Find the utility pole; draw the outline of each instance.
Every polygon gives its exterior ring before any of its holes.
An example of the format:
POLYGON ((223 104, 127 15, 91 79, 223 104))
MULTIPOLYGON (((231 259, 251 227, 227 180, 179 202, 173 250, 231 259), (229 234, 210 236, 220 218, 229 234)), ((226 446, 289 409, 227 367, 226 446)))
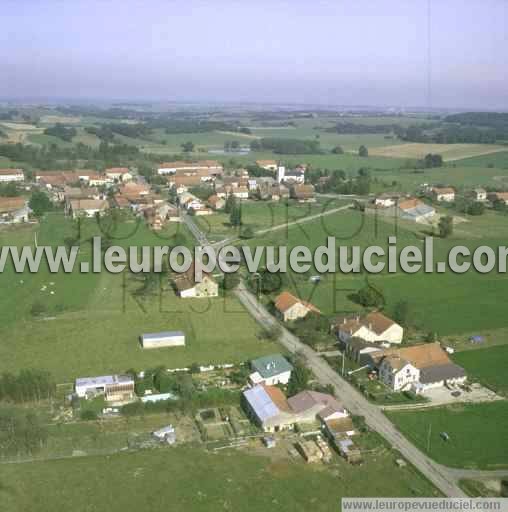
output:
POLYGON ((427 444, 427 451, 430 455, 430 451, 431 435, 432 425, 433 424, 429 423, 428 435, 427 444))

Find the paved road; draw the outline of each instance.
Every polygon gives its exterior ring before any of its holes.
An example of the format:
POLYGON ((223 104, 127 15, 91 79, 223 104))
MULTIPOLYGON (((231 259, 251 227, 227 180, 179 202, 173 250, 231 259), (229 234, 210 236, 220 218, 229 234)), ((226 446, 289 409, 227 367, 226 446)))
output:
MULTIPOLYGON (((504 476, 508 471, 484 471, 449 468, 435 462, 422 452, 401 434, 383 413, 381 408, 371 403, 356 389, 333 370, 324 359, 308 346, 304 344, 294 335, 282 327, 281 334, 279 341, 289 352, 301 354, 316 377, 323 385, 330 384, 334 387, 336 394, 344 404, 346 408, 354 414, 364 416, 368 425, 380 434, 414 466, 448 497, 464 497, 467 495, 459 488, 457 481, 462 478, 478 478, 504 476)), ((249 292, 242 281, 235 293, 242 304, 258 323, 267 328, 280 325, 278 321, 263 307, 253 294, 249 292)), ((186 218, 186 223, 193 234, 200 243, 206 244, 206 237, 199 231, 190 218, 186 218)))
MULTIPOLYGON (((297 352, 305 357, 307 364, 314 374, 322 384, 331 384, 347 409, 353 413, 364 416, 368 425, 379 433, 410 462, 441 490, 446 496, 461 497, 466 496, 456 483, 457 478, 455 474, 447 468, 434 462, 405 438, 401 434, 377 406, 372 404, 350 384, 339 376, 314 350, 300 342, 298 338, 282 327, 282 333, 279 340, 292 354, 297 352)), ((271 327, 279 324, 245 287, 243 282, 236 291, 236 295, 250 314, 262 325, 266 327, 271 327)))

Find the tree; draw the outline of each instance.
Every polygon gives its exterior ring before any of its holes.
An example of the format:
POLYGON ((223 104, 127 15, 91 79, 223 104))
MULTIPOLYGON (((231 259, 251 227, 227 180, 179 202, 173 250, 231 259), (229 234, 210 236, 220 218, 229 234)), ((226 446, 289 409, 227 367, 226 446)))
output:
POLYGON ((82 411, 80 415, 80 418, 85 421, 93 421, 97 419, 97 414, 94 410, 90 409, 86 409, 82 411))
POLYGON ((225 273, 224 276, 222 283, 222 286, 224 290, 230 290, 234 289, 239 285, 240 281, 240 276, 236 272, 234 273, 225 273))
POLYGON ((225 213, 231 213, 234 208, 236 205, 236 199, 231 193, 227 198, 226 200, 224 209, 225 213))
POLYGON ((48 196, 42 191, 37 190, 32 193, 29 203, 29 206, 32 211, 36 217, 41 217, 47 212, 52 210, 53 206, 48 196))
POLYGON ((410 305, 407 301, 403 300, 397 303, 394 310, 394 317, 395 321, 402 325, 402 326, 407 328, 413 326, 413 313, 412 309, 410 305))
POLYGON ((436 332, 430 331, 428 332, 427 332, 424 338, 424 341, 428 343, 433 343, 437 341, 438 337, 436 332))
POLYGON ((10 455, 27 454, 32 455, 40 449, 44 444, 47 438, 47 432, 39 418, 33 412, 12 408, 0 407, 0 455, 10 455))
POLYGON ((443 163, 443 160, 441 155, 437 154, 433 154, 429 153, 424 158, 424 167, 429 168, 442 167, 443 163))
POLYGON ((254 231, 252 227, 250 226, 245 226, 242 230, 240 237, 243 239, 250 239, 254 237, 254 231))
POLYGON ((181 144, 182 149, 185 153, 189 153, 193 152, 195 147, 193 142, 192 141, 188 141, 186 142, 181 144))
POLYGON ((265 340, 272 341, 277 341, 280 336, 282 332, 282 331, 281 327, 277 324, 275 324, 270 327, 266 328, 263 328, 259 333, 258 337, 265 340))
POLYGON ((332 153, 335 154, 344 154, 344 150, 343 149, 339 144, 332 149, 332 153))
POLYGON ((282 279, 280 274, 275 272, 270 272, 266 269, 260 271, 257 276, 255 275, 253 276, 257 287, 259 287, 260 292, 266 294, 270 294, 281 289, 282 283, 282 279))
POLYGON ((4 185, 0 184, 0 196, 9 197, 15 197, 20 195, 15 183, 11 182, 4 185))
POLYGON ((368 157, 368 150, 366 146, 362 145, 359 147, 358 154, 361 157, 368 157))
POLYGON ((466 213, 467 213, 473 216, 477 216, 482 215, 485 211, 485 204, 481 202, 475 201, 470 204, 467 208, 466 213))
POLYGON ((235 204, 235 205, 231 211, 230 216, 230 222, 231 226, 240 226, 241 224, 241 210, 240 206, 239 206, 235 204))
POLYGON ((310 369, 306 367, 304 362, 302 358, 297 357, 292 361, 293 365, 293 369, 288 384, 287 392, 289 397, 293 396, 302 391, 308 388, 308 383, 312 375, 310 369))
POLYGON ((449 237, 453 232, 453 217, 451 216, 442 216, 439 221, 438 225, 440 237, 445 238, 449 237))
POLYGON ((384 306, 385 301, 382 293, 371 285, 367 284, 367 285, 358 291, 354 297, 357 302, 365 307, 380 307, 384 306))

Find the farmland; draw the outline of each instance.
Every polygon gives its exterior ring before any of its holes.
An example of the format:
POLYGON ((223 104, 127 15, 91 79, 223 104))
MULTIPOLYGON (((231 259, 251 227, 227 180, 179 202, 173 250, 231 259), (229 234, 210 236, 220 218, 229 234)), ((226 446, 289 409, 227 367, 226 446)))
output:
POLYGON ((499 469, 508 467, 508 400, 503 402, 458 405, 407 412, 387 412, 388 417, 394 422, 401 432, 425 453, 429 454, 436 461, 449 466, 466 468, 489 469, 499 469), (444 441, 441 435, 445 431, 449 436, 449 441, 444 441))
POLYGON ((386 183, 397 182, 395 186, 389 189, 412 193, 423 183, 439 185, 440 184, 456 187, 459 191, 463 189, 470 189, 478 186, 503 187, 508 181, 508 171, 504 168, 495 168, 481 167, 462 165, 468 160, 461 160, 454 163, 439 168, 429 169, 414 169, 410 168, 394 169, 377 169, 372 173, 373 177, 380 179, 386 183))
POLYGON ((66 509, 70 502, 76 512, 107 509, 112 511, 163 510, 171 503, 171 509, 194 512, 224 509, 229 510, 256 511, 265 508, 270 511, 275 504, 279 511, 305 511, 310 509, 323 512, 339 508, 341 496, 371 495, 376 496, 436 496, 435 490, 411 468, 396 468, 393 454, 375 458, 360 467, 353 467, 342 461, 338 461, 337 473, 313 468, 286 460, 271 460, 264 456, 247 455, 238 450, 209 455, 197 448, 181 447, 153 450, 102 457, 87 457, 39 463, 5 465, 0 467, 0 499, 9 512, 47 512, 66 509))
POLYGON ((445 161, 456 160, 494 153, 506 150, 506 147, 501 145, 475 144, 438 144, 416 143, 406 143, 394 145, 374 148, 370 151, 371 155, 400 158, 422 158, 429 153, 437 153, 441 155, 445 161))
MULTIPOLYGON (((241 201, 242 221, 243 226, 250 226, 254 231, 273 228, 272 227, 303 220, 310 216, 325 213, 346 203, 344 200, 332 199, 314 203, 300 204, 294 201, 288 203, 241 201)), ((239 229, 231 226, 229 222, 229 214, 222 212, 218 212, 213 215, 204 217, 195 217, 194 220, 199 227, 211 240, 216 238, 220 239, 226 236, 238 236, 239 229)))

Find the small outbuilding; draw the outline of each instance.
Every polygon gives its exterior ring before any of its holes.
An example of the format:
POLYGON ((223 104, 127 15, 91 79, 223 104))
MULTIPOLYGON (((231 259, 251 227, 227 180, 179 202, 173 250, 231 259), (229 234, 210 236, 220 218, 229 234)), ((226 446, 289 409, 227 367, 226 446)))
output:
POLYGON ((172 347, 179 346, 185 346, 185 334, 181 331, 164 331, 166 332, 150 333, 141 334, 140 339, 142 347, 147 349, 154 348, 172 347))

